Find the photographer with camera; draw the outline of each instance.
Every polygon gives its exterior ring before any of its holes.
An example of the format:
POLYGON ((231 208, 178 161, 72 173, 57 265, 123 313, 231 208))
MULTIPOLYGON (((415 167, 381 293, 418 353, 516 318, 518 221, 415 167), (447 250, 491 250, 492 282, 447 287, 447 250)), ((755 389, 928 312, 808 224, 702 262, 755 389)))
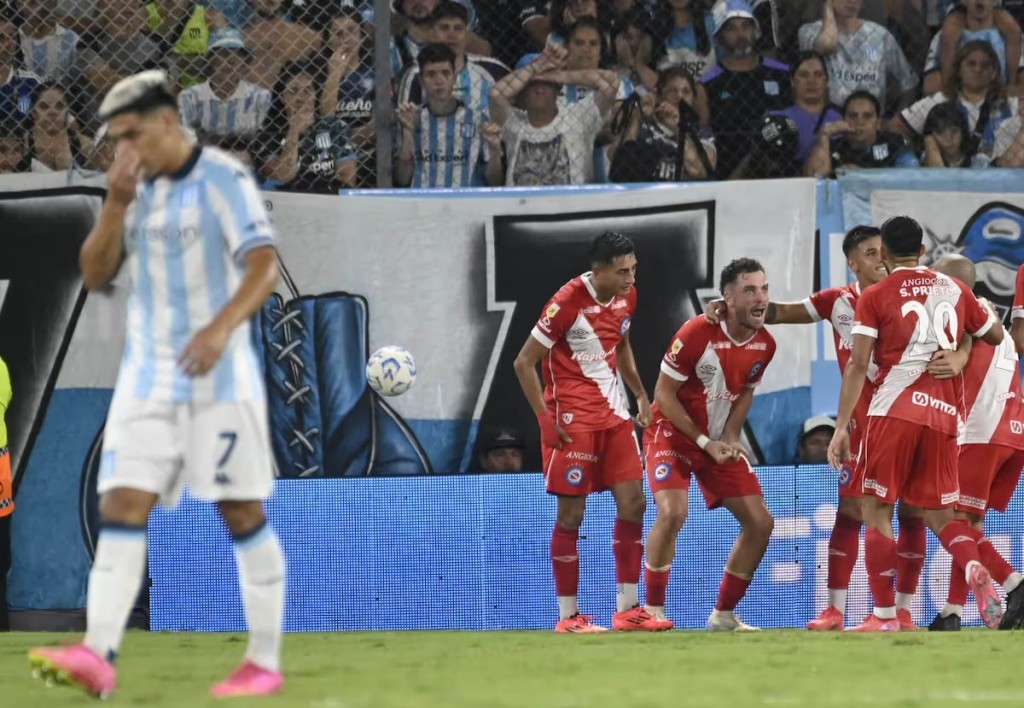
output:
POLYGON ((617 115, 613 128, 614 132, 625 131, 613 161, 611 171, 611 181, 619 183, 697 180, 713 177, 717 156, 713 135, 706 126, 701 125, 693 106, 697 88, 694 78, 683 67, 673 67, 659 72, 655 93, 647 95, 641 100, 637 96, 626 103, 617 115))

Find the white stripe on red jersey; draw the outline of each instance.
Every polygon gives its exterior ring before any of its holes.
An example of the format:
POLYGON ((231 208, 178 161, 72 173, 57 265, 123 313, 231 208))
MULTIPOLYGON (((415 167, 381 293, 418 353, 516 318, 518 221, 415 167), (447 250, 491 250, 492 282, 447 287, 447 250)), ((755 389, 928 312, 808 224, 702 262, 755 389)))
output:
MULTIPOLYGON (((709 325, 704 316, 700 315, 686 322, 677 332, 661 363, 661 372, 682 383, 677 392, 677 398, 701 432, 716 440, 720 439, 733 404, 745 388, 757 386, 774 355, 776 348, 776 340, 764 329, 759 330, 745 342, 737 342, 728 335, 724 321, 718 326, 709 325)), ((666 419, 656 405, 653 410, 655 421, 666 419)))
POLYGON ((545 402, 555 413, 558 424, 568 431, 593 431, 611 428, 630 418, 627 398, 619 379, 617 367, 617 348, 628 330, 636 307, 636 289, 631 287, 629 296, 616 296, 606 303, 599 302, 588 272, 574 279, 561 288, 547 304, 531 335, 550 350, 543 364, 545 402))
POLYGON ((964 400, 968 413, 959 438, 959 444, 994 444, 1024 450, 1024 425, 1019 362, 1012 339, 1006 334, 1002 343, 997 347, 978 340, 974 343, 968 363, 963 372, 964 400))
MULTIPOLYGON (((843 373, 852 353, 852 328, 854 320, 856 302, 862 292, 859 283, 855 282, 847 286, 832 288, 814 293, 802 302, 814 322, 828 320, 832 327, 839 370, 843 373)), ((869 381, 874 381, 877 374, 877 367, 873 358, 869 365, 867 377, 869 381)))
POLYGON ((876 340, 874 356, 879 368, 876 380, 877 387, 868 412, 869 416, 891 417, 923 425, 952 436, 956 436, 960 401, 952 379, 938 380, 927 373, 926 367, 938 350, 955 350, 966 331, 977 337, 983 336, 995 322, 973 294, 961 281, 922 267, 911 268, 899 267, 883 280, 865 291, 858 300, 852 333, 871 337, 876 340))

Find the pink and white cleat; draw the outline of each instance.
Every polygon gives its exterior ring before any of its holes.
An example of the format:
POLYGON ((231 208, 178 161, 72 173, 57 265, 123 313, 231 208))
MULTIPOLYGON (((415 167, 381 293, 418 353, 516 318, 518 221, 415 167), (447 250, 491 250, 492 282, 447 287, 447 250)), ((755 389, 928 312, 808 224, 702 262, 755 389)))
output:
POLYGON ((109 697, 116 689, 116 671, 113 665, 102 658, 91 649, 82 644, 62 647, 40 647, 29 650, 29 662, 34 676, 43 679, 47 685, 72 685, 80 688, 90 695, 102 699, 109 697))
POLYGON ((968 583, 975 596, 981 616, 986 626, 990 628, 997 628, 1002 620, 1003 612, 1000 598, 994 586, 989 571, 979 563, 972 563, 970 568, 968 583))
POLYGON ((279 693, 284 687, 284 677, 282 673, 269 670, 256 665, 250 661, 246 661, 228 678, 224 681, 211 687, 210 694, 217 697, 232 697, 269 695, 279 693))

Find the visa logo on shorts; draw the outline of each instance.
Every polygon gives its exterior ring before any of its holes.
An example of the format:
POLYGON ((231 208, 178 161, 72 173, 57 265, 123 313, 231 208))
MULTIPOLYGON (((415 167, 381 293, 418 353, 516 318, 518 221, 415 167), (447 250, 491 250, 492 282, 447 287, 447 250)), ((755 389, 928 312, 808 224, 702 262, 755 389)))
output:
POLYGON ((957 411, 956 407, 933 397, 923 392, 912 392, 912 404, 920 406, 930 408, 937 410, 948 415, 957 416, 957 411))
POLYGON ((609 351, 587 352, 574 352, 571 358, 575 361, 582 363, 591 363, 605 360, 605 359, 613 354, 614 350, 607 350, 609 351))

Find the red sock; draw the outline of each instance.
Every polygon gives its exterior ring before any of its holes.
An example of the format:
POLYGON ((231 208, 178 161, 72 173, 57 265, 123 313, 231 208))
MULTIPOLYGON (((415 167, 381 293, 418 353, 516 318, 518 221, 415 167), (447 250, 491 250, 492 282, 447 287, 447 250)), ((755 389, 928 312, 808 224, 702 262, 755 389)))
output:
POLYGON ((751 579, 744 579, 726 571, 723 575, 715 607, 715 610, 722 611, 732 611, 737 606, 744 596, 751 582, 751 579))
POLYGON ((837 512, 829 542, 828 571, 828 589, 847 589, 859 551, 859 538, 862 522, 844 514, 837 512))
POLYGON ((969 589, 964 570, 957 567, 954 562, 951 567, 949 586, 946 603, 963 607, 966 603, 968 598, 969 589))
POLYGON ((671 568, 661 571, 652 570, 650 567, 645 568, 644 576, 646 588, 646 605, 658 607, 664 607, 666 602, 667 585, 668 585, 671 568))
POLYGON ((579 558, 577 546, 579 531, 567 529, 556 523, 553 530, 550 550, 557 597, 563 597, 576 596, 578 591, 579 573, 579 558))
POLYGON ((916 593, 925 558, 927 547, 927 541, 926 528, 922 519, 916 517, 900 518, 897 545, 898 558, 897 562, 896 591, 900 593, 912 595, 916 593))
POLYGON ((1005 583, 1006 579, 1014 572, 1014 568, 1008 563, 994 547, 988 538, 982 538, 978 545, 978 549, 981 562, 990 572, 993 579, 1001 585, 1005 583))
POLYGON ((978 544, 982 537, 981 532, 973 529, 964 521, 957 519, 946 524, 938 535, 939 540, 943 546, 951 555, 955 564, 961 571, 965 571, 968 564, 973 561, 980 563, 978 544))
POLYGON ((638 584, 641 572, 643 555, 642 524, 621 519, 616 519, 613 530, 613 553, 615 561, 617 583, 623 583, 638 584))
POLYGON ((886 608, 895 607, 895 594, 893 580, 898 563, 897 546, 896 542, 882 534, 878 529, 870 528, 865 533, 865 562, 869 584, 875 607, 880 608, 886 608))

